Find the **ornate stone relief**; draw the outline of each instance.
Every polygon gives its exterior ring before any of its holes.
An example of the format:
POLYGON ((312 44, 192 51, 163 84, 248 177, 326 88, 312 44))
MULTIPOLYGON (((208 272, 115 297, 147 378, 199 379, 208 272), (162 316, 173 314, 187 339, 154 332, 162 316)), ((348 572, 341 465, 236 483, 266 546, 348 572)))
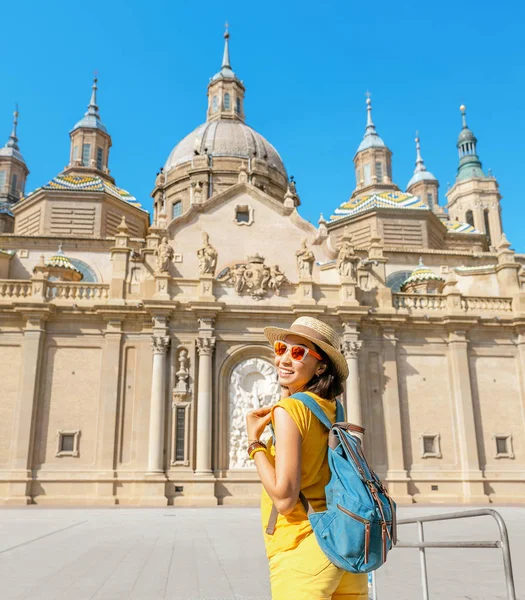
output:
POLYGON ((167 336, 152 336, 153 354, 166 354, 169 347, 170 342, 170 338, 167 336))
POLYGON ((213 352, 215 346, 216 338, 214 337, 197 337, 196 340, 197 348, 200 355, 211 355, 213 352))
POLYGON ((275 367, 264 359, 252 358, 240 362, 233 370, 230 378, 229 389, 229 412, 230 416, 229 431, 229 469, 240 469, 254 466, 246 454, 248 443, 245 418, 246 413, 253 409, 272 405, 280 399, 280 388, 275 367))
POLYGON ((246 262, 238 263, 233 266, 225 268, 216 278, 233 286, 238 295, 243 295, 248 292, 253 298, 259 300, 266 296, 269 290, 272 290, 276 295, 280 295, 282 285, 287 282, 286 277, 277 264, 271 267, 266 266, 264 257, 257 254, 254 256, 248 257, 246 262))
POLYGON ((204 246, 197 251, 197 255, 199 262, 200 275, 209 274, 214 275, 216 267, 218 254, 214 247, 209 243, 209 235, 205 232, 203 232, 202 237, 204 246))
POLYGON ((353 341, 344 340, 341 345, 341 351, 347 360, 352 359, 356 359, 358 355, 359 351, 362 346, 362 341, 357 340, 353 341))

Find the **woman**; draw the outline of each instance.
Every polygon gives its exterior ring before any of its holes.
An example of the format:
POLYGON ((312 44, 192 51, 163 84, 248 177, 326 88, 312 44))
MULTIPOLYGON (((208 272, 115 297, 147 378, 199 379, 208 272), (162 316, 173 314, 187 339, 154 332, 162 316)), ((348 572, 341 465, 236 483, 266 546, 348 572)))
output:
POLYGON ((326 509, 325 487, 330 477, 327 455, 328 445, 328 431, 301 401, 289 397, 298 392, 306 392, 318 403, 333 424, 337 408, 335 398, 343 392, 342 384, 348 376, 348 367, 340 349, 340 341, 334 330, 323 322, 309 317, 299 317, 289 329, 267 327, 264 331, 266 338, 274 345, 275 363, 284 396, 276 405, 251 411, 247 416, 247 426, 250 456, 254 461, 263 485, 261 508, 263 527, 265 531, 274 505, 279 513, 273 535, 264 534, 269 566, 273 600, 340 600, 345 599, 364 600, 368 599, 366 574, 355 574, 343 571, 332 564, 319 547, 299 495, 301 490, 316 512, 326 509), (270 421, 275 431, 275 444, 270 440, 267 446, 258 440, 270 421))

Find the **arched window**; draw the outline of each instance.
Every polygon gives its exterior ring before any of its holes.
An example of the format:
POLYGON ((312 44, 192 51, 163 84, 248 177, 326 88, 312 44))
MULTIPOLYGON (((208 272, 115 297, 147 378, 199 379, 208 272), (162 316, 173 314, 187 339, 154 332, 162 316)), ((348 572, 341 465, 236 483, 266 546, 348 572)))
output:
POLYGON ((240 114, 241 112, 241 103, 240 98, 237 98, 236 101, 236 110, 237 114, 240 114))
POLYGON ((17 195, 18 179, 16 174, 13 174, 11 178, 11 194, 13 195, 17 195))
POLYGON ((473 213, 471 210, 467 210, 465 218, 467 223, 472 226, 474 227, 474 224, 473 213))
POLYGON ((227 93, 224 96, 224 109, 226 110, 230 110, 231 106, 230 95, 231 94, 227 93))
POLYGON ((389 275, 386 279, 386 285, 391 289, 393 293, 399 292, 401 286, 406 280, 411 275, 412 271, 406 271, 398 271, 389 275))
POLYGON ((217 112, 218 108, 218 101, 217 96, 214 96, 212 100, 212 111, 213 113, 217 112))
POLYGON ((484 213, 484 218, 485 232, 487 236, 489 244, 490 246, 491 244, 491 236, 489 220, 489 210, 485 209, 483 215, 484 213))
POLYGON ((182 214, 182 202, 180 201, 176 201, 172 206, 172 219, 179 218, 182 214))

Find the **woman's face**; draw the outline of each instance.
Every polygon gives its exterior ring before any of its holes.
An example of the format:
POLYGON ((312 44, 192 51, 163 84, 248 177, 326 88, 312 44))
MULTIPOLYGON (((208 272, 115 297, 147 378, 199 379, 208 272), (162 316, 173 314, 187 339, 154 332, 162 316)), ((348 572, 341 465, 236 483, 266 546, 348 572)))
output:
MULTIPOLYGON (((315 374, 320 375, 326 368, 325 364, 317 359, 309 353, 306 356, 303 361, 292 360, 289 349, 281 356, 275 356, 274 363, 277 369, 280 385, 289 389, 290 395, 305 388, 315 374)), ((288 335, 284 341, 289 344, 295 344, 304 346, 315 351, 315 347, 313 343, 306 339, 296 335, 288 335)))

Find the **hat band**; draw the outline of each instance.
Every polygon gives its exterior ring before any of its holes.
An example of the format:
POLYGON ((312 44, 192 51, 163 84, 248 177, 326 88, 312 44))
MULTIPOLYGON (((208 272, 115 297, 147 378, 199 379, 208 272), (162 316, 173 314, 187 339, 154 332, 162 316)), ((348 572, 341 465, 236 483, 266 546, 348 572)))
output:
POLYGON ((298 333, 302 333, 311 337, 319 341, 327 344, 334 348, 333 343, 327 338, 315 330, 307 326, 293 324, 290 328, 290 330, 298 333))

